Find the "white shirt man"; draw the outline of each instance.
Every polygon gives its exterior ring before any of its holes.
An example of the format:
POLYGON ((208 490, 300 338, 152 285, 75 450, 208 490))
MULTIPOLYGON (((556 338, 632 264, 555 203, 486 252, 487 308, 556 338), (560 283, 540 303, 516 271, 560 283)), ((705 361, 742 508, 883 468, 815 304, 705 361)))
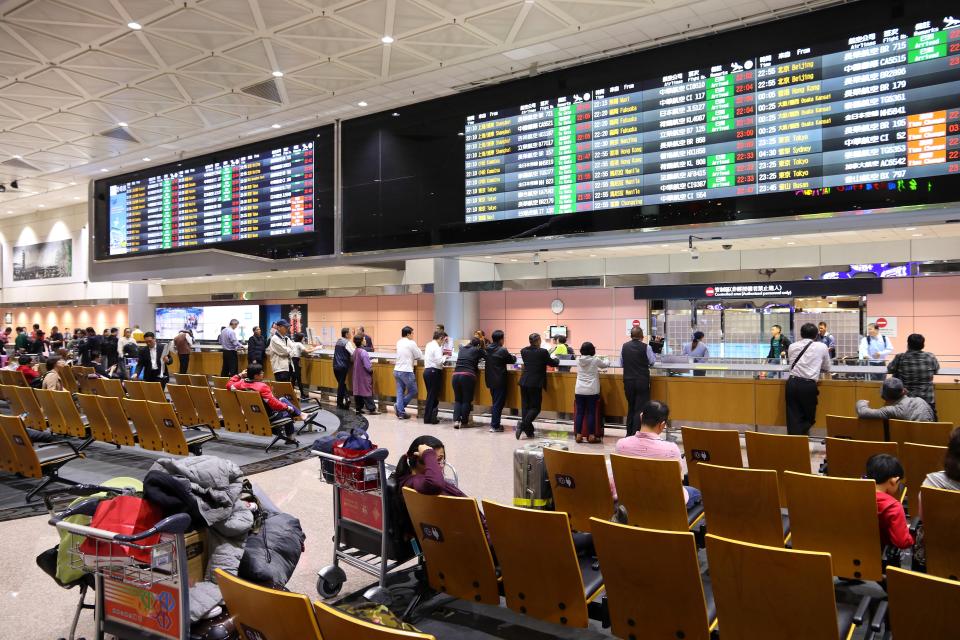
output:
POLYGON ((817 385, 820 374, 830 370, 830 358, 828 346, 818 340, 818 331, 816 325, 805 323, 800 330, 801 339, 789 346, 787 353, 788 378, 785 387, 786 417, 788 433, 792 435, 807 435, 815 422, 819 391, 817 385))
POLYGON ((444 359, 445 358, 442 346, 435 340, 431 340, 425 347, 425 351, 423 356, 425 368, 430 368, 439 369, 443 367, 444 359))
POLYGON ((413 372, 416 361, 424 356, 417 344, 411 339, 407 337, 401 337, 396 346, 397 351, 394 371, 401 372, 413 372))

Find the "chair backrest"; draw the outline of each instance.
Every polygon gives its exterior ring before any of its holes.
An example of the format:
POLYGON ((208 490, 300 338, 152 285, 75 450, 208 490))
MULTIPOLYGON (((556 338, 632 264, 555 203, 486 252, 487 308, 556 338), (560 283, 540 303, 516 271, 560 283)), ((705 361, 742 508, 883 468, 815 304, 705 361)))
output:
POLYGON ((664 530, 685 532, 689 530, 688 516, 683 495, 680 461, 643 458, 612 454, 610 458, 619 504, 626 508, 629 523, 633 526, 664 530))
POLYGON ((94 379, 89 379, 89 374, 96 372, 91 368, 76 366, 69 367, 76 381, 77 388, 77 392, 88 393, 92 393, 94 389, 94 379))
POLYGON ((896 640, 925 640, 956 637, 957 631, 957 612, 960 607, 960 582, 948 580, 942 578, 913 572, 890 566, 887 572, 887 588, 889 596, 889 612, 890 628, 895 634, 896 640))
POLYGON ((873 455, 880 453, 898 456, 898 447, 896 442, 865 441, 837 438, 826 438, 826 449, 827 475, 834 477, 859 478, 863 477, 865 473, 867 460, 873 455))
POLYGON ((212 396, 210 387, 204 385, 202 386, 188 386, 186 389, 197 414, 197 424, 204 424, 216 429, 221 426, 220 418, 217 412, 217 408, 212 396))
POLYGON ((228 384, 230 377, 210 376, 210 380, 214 388, 226 389, 228 384))
POLYGON ((921 485, 928 474, 943 470, 947 450, 947 446, 934 446, 905 442, 899 446, 899 458, 904 468, 905 476, 903 480, 906 485, 907 491, 906 505, 909 513, 913 516, 919 515, 919 497, 921 485))
POLYGON ((64 389, 73 393, 77 393, 79 390, 79 386, 72 369, 69 365, 64 367, 60 368, 60 375, 61 383, 64 389))
POLYGON ((186 386, 190 384, 190 378, 189 374, 185 373, 174 373, 173 376, 174 380, 177 385, 182 385, 186 386))
POLYGON ((588 620, 583 580, 574 546, 568 517, 565 513, 523 509, 482 501, 492 542, 500 565, 507 606, 514 611, 539 619, 572 627, 586 627, 588 620))
POLYGON ((787 470, 802 473, 811 473, 811 460, 809 440, 806 436, 774 434, 751 431, 744 432, 749 467, 753 469, 764 469, 773 470, 778 473, 778 484, 780 492, 780 503, 782 507, 786 507, 786 496, 782 478, 783 472, 787 470))
POLYGON ((255 435, 268 436, 272 434, 270 420, 262 398, 258 392, 247 390, 241 391, 234 391, 239 406, 245 420, 248 431, 255 435))
POLYGON ((143 388, 143 382, 139 380, 135 380, 131 379, 126 381, 126 387, 127 395, 130 399, 139 400, 146 400, 145 392, 143 388))
POLYGON ((11 370, 7 369, 0 369, 0 381, 4 385, 16 385, 11 375, 11 370))
POLYGON ((318 601, 313 601, 314 611, 324 640, 348 639, 353 640, 380 640, 403 639, 437 640, 432 635, 395 629, 365 621, 340 611, 333 607, 318 601))
POLYGON ((616 524, 606 520, 594 519, 591 529, 604 580, 613 635, 622 638, 685 638, 689 640, 710 640, 710 622, 708 618, 694 533, 652 530, 616 524), (630 550, 655 549, 655 553, 635 553, 630 550))
POLYGON ((208 386, 207 376, 203 374, 189 374, 189 385, 194 386, 208 386))
POLYGON ((556 511, 562 511, 568 514, 573 529, 588 532, 591 517, 609 518, 615 509, 604 455, 572 452, 546 446, 542 451, 551 487, 556 511))
POLYGON ((153 402, 167 402, 168 400, 164 392, 163 387, 160 382, 153 381, 151 382, 141 382, 141 388, 143 391, 144 399, 153 402))
POLYGON ((24 424, 28 427, 39 430, 45 430, 47 427, 47 422, 44 416, 43 410, 33 389, 29 387, 10 386, 14 393, 16 393, 24 413, 24 424))
POLYGON ((906 442, 936 446, 947 446, 954 427, 952 422, 931 422, 913 421, 890 419, 888 422, 891 441, 897 442, 901 446, 906 442))
POLYGON ((300 408, 300 400, 299 395, 294 388, 292 382, 288 381, 272 381, 270 384, 276 397, 288 397, 296 407, 300 408))
POLYGON ((761 469, 741 469, 705 464, 700 466, 700 477, 704 508, 710 531, 719 536, 768 546, 779 547, 784 545, 783 522, 781 516, 777 471, 761 469))
POLYGON ((147 405, 147 400, 128 399, 122 400, 124 411, 133 423, 136 429, 139 443, 142 448, 154 451, 164 451, 163 439, 147 405))
POLYGON ((460 599, 499 605, 499 595, 496 571, 476 502, 474 498, 425 495, 408 488, 403 488, 403 498, 419 544, 424 556, 430 586, 435 590, 460 599))
MULTIPOLYGON (((17 455, 9 438, 3 429, 0 427, 0 469, 8 473, 15 474, 19 472, 19 463, 17 455)), ((10 418, 20 418, 16 414, 9 416, 3 416, 10 418)))
POLYGON ((697 466, 702 462, 719 465, 738 468, 743 466, 739 434, 737 430, 691 428, 684 426, 681 430, 690 486, 699 487, 699 476, 697 466))
POLYGON ((171 454, 187 456, 189 452, 183 429, 172 404, 165 402, 159 402, 147 401, 148 410, 161 436, 164 450, 171 454))
POLYGON ((27 433, 22 420, 17 416, 0 415, 0 426, 12 450, 15 464, 18 472, 26 477, 35 478, 41 478, 43 474, 38 458, 27 433))
POLYGON ((25 390, 34 394, 50 427, 51 431, 56 434, 65 435, 72 435, 66 422, 53 396, 54 391, 42 389, 28 389, 25 390))
POLYGON ((123 383, 118 379, 106 379, 102 378, 97 381, 97 394, 104 396, 112 396, 121 399, 126 397, 125 391, 123 387, 123 383))
POLYGON ((96 440, 103 442, 108 442, 112 443, 116 441, 108 422, 101 408, 98 400, 98 396, 91 394, 77 394, 77 400, 82 410, 88 421, 92 437, 96 440))
POLYGON ((241 579, 220 569, 215 569, 216 579, 228 610, 235 616, 235 620, 242 636, 248 640, 258 639, 281 640, 323 640, 310 600, 306 595, 275 590, 259 586, 241 579))
POLYGON ((877 419, 864 419, 854 416, 848 416, 826 415, 827 437, 872 441, 881 441, 885 440, 883 420, 877 419))
POLYGON ((0 393, 10 406, 11 413, 14 415, 19 415, 25 413, 25 410, 14 385, 5 384, 0 384, 0 393))
POLYGON ((830 555, 826 553, 790 550, 747 543, 707 534, 707 552, 718 619, 722 621, 723 632, 734 638, 775 638, 782 640, 840 640, 830 555))
POLYGON ((242 412, 237 398, 235 392, 214 386, 213 393, 219 406, 224 427, 229 431, 234 432, 247 432, 248 428, 242 412))
POLYGON ((74 401, 71 393, 67 391, 50 391, 63 419, 69 435, 80 438, 86 437, 86 427, 74 401))
POLYGON ((188 387, 180 384, 168 384, 167 389, 179 419, 182 424, 189 425, 196 425, 201 422, 199 418, 197 410, 189 393, 188 387))
POLYGON ((927 573, 956 581, 960 575, 960 547, 957 536, 960 531, 960 491, 955 491, 925 486, 920 489, 920 499, 922 504, 927 562, 927 573))
POLYGON ((812 551, 822 551, 831 554, 833 565, 833 574, 839 577, 866 580, 882 580, 881 548, 876 499, 876 483, 871 480, 839 478, 785 472, 784 479, 787 487, 792 543, 793 548, 812 551))
POLYGON ((113 396, 98 396, 98 404, 108 424, 117 444, 132 446, 136 446, 136 439, 122 404, 123 400, 113 396))

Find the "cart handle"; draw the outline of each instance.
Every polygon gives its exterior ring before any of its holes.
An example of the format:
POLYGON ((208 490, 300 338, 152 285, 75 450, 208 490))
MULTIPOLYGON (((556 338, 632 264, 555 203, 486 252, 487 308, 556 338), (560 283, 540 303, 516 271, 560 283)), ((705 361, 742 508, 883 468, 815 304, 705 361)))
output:
POLYGON ((377 448, 362 456, 349 458, 326 453, 319 451, 312 451, 313 454, 321 458, 331 460, 335 462, 340 462, 352 464, 369 461, 381 461, 386 460, 389 455, 389 451, 384 448, 377 448))
MULTIPOLYGON (((119 543, 135 542, 151 536, 162 533, 183 534, 191 528, 192 520, 188 514, 181 513, 165 518, 149 529, 134 535, 124 535, 114 532, 83 525, 62 521, 65 512, 52 517, 48 523, 62 530, 79 535, 87 536, 119 543)), ((86 501, 77 506, 82 506, 88 502, 96 501, 86 501)))

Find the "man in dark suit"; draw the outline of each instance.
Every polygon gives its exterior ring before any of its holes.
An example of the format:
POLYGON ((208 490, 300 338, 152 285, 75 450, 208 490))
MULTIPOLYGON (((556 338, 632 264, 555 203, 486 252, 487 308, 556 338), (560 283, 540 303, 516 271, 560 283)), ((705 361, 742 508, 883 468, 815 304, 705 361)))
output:
POLYGON ((541 347, 541 338, 539 334, 533 332, 529 337, 530 346, 521 349, 521 356, 523 368, 519 383, 521 395, 521 420, 516 427, 515 436, 519 440, 521 431, 526 434, 528 438, 534 438, 534 428, 533 424, 541 410, 543 388, 546 388, 546 366, 559 366, 559 360, 551 357, 548 351, 541 347))
POLYGON ((160 382, 164 387, 169 377, 167 368, 173 361, 173 356, 168 352, 164 358, 164 347, 157 341, 153 332, 145 332, 144 336, 145 346, 138 348, 138 361, 133 376, 135 380, 142 370, 144 382, 160 382))
POLYGON ((651 347, 643 341, 643 330, 638 326, 634 326, 631 331, 631 340, 623 344, 621 351, 621 364, 623 372, 623 380, 624 390, 628 405, 626 420, 627 436, 633 436, 639 428, 639 411, 650 399, 650 368, 656 361, 655 355, 651 347))
POLYGON ((491 393, 493 402, 491 410, 491 421, 490 432, 504 432, 501 423, 501 416, 506 397, 506 387, 507 365, 516 363, 516 356, 510 353, 504 346, 504 331, 497 329, 492 334, 492 343, 486 348, 485 381, 491 393))
POLYGON ((87 327, 85 331, 85 336, 80 342, 77 348, 80 358, 80 365, 89 367, 92 361, 91 353, 98 352, 102 353, 103 350, 102 337, 97 334, 96 330, 92 327, 87 327))

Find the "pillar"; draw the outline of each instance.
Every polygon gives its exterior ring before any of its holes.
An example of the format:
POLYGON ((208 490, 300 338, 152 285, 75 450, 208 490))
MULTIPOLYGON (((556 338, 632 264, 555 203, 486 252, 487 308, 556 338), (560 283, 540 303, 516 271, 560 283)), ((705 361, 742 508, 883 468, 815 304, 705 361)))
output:
POLYGON ((148 284, 142 283, 130 283, 128 286, 128 326, 132 327, 138 326, 144 331, 151 331, 155 330, 155 311, 156 305, 149 302, 148 284))
POLYGON ((479 326, 479 313, 476 292, 460 292, 460 269, 459 260, 455 258, 438 258, 433 260, 434 300, 434 322, 445 326, 446 331, 453 341, 469 339, 479 326))

